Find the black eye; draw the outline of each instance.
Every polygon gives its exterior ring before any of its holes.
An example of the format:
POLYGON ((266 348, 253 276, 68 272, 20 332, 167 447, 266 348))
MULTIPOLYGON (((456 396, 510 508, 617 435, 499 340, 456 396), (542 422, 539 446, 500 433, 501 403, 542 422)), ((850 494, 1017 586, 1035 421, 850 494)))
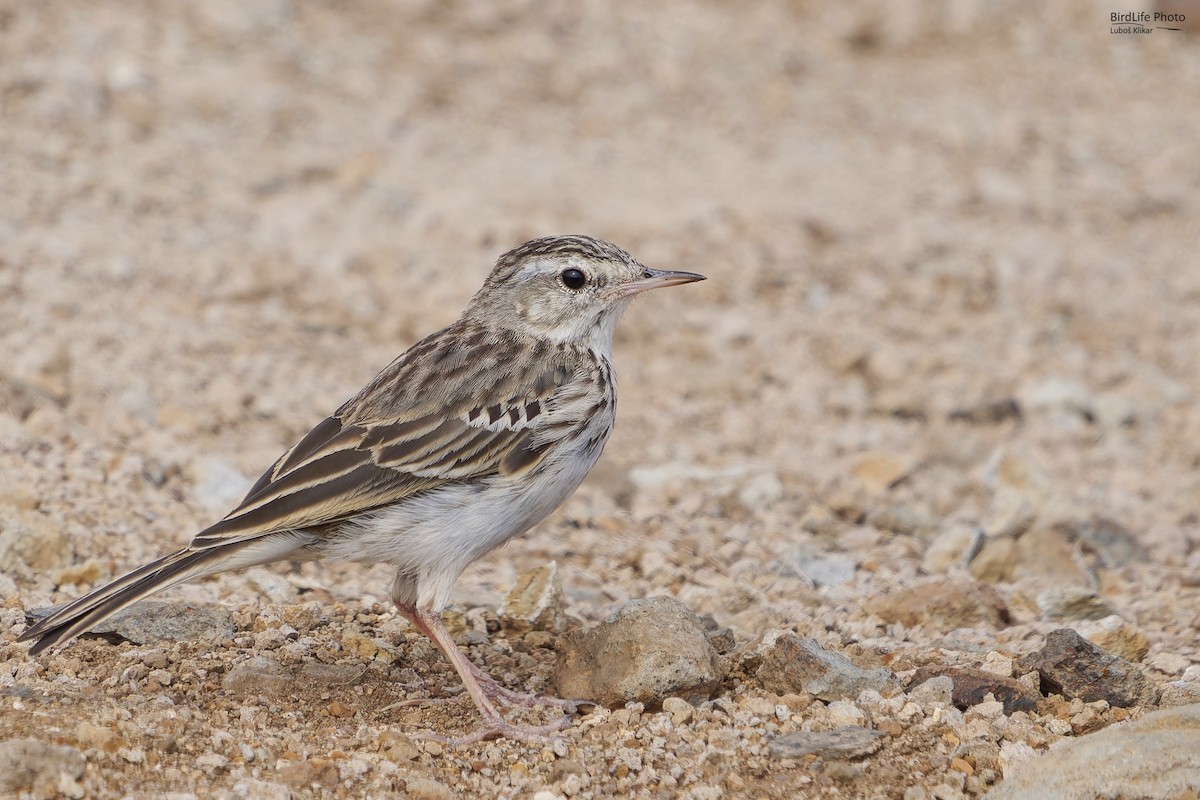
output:
POLYGON ((568 289, 577 290, 583 288, 586 283, 586 276, 581 270, 573 268, 567 268, 561 272, 560 277, 563 283, 568 289))

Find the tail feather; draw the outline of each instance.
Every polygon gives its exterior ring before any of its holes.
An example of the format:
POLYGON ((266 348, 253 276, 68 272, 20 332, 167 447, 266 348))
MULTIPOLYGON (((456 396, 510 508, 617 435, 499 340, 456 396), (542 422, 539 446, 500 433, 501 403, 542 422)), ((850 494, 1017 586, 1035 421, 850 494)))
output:
POLYGON ((116 580, 69 603, 27 629, 19 636, 18 641, 37 640, 28 651, 32 656, 49 648, 69 641, 120 610, 145 597, 192 578, 213 571, 207 568, 229 556, 220 548, 197 550, 186 548, 143 566, 116 580))

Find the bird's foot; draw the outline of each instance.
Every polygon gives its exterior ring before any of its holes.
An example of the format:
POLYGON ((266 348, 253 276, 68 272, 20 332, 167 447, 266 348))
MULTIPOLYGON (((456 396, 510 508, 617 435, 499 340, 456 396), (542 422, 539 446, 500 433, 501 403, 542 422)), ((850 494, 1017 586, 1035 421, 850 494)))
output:
POLYGON ((577 711, 578 705, 583 701, 566 700, 542 694, 527 693, 507 688, 497 682, 481 670, 478 676, 480 687, 486 696, 491 700, 501 702, 511 706, 518 706, 531 708, 549 706, 558 708, 568 715, 574 715, 577 711))

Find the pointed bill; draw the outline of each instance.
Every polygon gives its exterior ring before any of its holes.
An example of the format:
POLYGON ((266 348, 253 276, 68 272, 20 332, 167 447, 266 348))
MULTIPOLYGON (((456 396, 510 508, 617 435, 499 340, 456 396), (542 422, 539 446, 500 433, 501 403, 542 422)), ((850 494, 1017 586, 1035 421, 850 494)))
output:
POLYGON ((614 296, 623 297, 634 295, 649 290, 706 280, 705 276, 692 272, 661 270, 645 268, 640 279, 615 286, 610 290, 614 296))

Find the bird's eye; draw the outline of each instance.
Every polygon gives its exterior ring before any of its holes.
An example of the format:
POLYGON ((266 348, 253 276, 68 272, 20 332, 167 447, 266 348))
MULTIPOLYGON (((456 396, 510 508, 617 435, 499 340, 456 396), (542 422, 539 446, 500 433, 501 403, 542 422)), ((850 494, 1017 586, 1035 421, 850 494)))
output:
POLYGON ((586 283, 586 276, 581 270, 573 268, 567 268, 561 272, 560 277, 563 283, 568 289, 575 290, 582 289, 586 283))

